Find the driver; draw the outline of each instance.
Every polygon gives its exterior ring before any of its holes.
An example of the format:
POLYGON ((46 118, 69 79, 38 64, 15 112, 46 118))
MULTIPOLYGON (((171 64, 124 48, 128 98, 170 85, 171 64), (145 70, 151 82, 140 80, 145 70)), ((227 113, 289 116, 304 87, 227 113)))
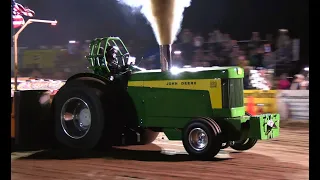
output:
MULTIPOLYGON (((119 51, 118 47, 114 46, 108 46, 106 49, 105 55, 106 59, 107 65, 111 73, 116 74, 119 72, 120 65, 119 67, 118 63, 117 54, 119 51)), ((103 54, 104 52, 104 48, 102 47, 100 47, 99 52, 99 54, 103 54)), ((100 62, 101 65, 105 65, 104 61, 100 62)))
POLYGON ((106 48, 106 52, 105 54, 106 60, 108 64, 108 68, 109 66, 110 71, 115 71, 113 70, 119 69, 118 61, 117 57, 118 51, 119 53, 119 48, 116 46, 109 46, 106 48))
POLYGON ((117 46, 108 46, 106 49, 105 58, 106 56, 107 65, 109 69, 112 74, 118 74, 123 73, 128 71, 127 66, 128 65, 123 66, 119 65, 118 59, 117 57, 120 50, 119 49, 117 46))

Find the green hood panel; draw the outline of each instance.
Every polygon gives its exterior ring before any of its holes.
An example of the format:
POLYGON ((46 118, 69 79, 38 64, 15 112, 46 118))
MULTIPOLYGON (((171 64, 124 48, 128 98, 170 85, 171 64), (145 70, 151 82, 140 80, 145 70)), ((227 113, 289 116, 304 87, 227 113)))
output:
POLYGON ((130 81, 142 81, 163 80, 175 80, 200 79, 231 78, 243 78, 244 76, 244 72, 242 68, 238 67, 206 67, 204 68, 182 68, 181 67, 180 72, 172 71, 161 72, 161 70, 145 70, 132 73, 132 75, 130 79, 130 81))

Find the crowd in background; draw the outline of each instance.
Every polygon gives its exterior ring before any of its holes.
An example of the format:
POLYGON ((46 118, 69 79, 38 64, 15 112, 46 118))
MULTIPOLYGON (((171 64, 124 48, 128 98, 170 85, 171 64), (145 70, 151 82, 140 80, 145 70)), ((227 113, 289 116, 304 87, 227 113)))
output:
MULTIPOLYGON (((250 39, 245 41, 238 41, 232 38, 230 34, 221 32, 220 30, 215 30, 211 32, 205 37, 198 33, 191 32, 189 29, 183 29, 177 41, 173 46, 173 66, 178 67, 182 67, 187 65, 193 67, 229 66, 241 66, 245 71, 244 85, 246 89, 254 88, 250 84, 250 70, 259 70, 261 76, 265 79, 267 86, 271 89, 281 88, 282 89, 299 89, 304 86, 278 86, 281 78, 285 78, 288 83, 292 83, 288 79, 287 73, 293 63, 299 59, 299 42, 290 38, 287 30, 279 30, 279 34, 275 38, 270 34, 266 35, 264 41, 260 36, 260 32, 252 32, 252 35, 250 39), (268 73, 267 69, 272 69, 272 76, 268 73)), ((141 65, 147 69, 153 69, 155 65, 154 61, 145 60, 141 65)), ((299 80, 295 79, 291 81, 298 81, 305 78, 303 75, 299 74, 299 80)), ((302 83, 306 80, 301 80, 302 83)))
MULTIPOLYGON (((207 36, 192 32, 188 29, 183 29, 180 34, 177 40, 172 46, 172 52, 173 66, 178 67, 182 67, 188 65, 194 67, 227 66, 239 66, 245 69, 245 76, 244 81, 246 89, 250 89, 249 81, 250 70, 261 70, 261 74, 266 77, 267 84, 270 88, 289 89, 298 89, 305 85, 292 86, 286 74, 287 70, 292 62, 299 59, 299 52, 297 48, 298 44, 289 37, 287 30, 279 30, 279 33, 275 39, 271 34, 267 35, 263 41, 258 32, 252 32, 252 37, 245 41, 238 41, 232 38, 230 34, 221 32, 220 30, 215 30, 207 34, 207 36), (269 79, 268 71, 262 71, 266 69, 272 69, 273 74, 277 70, 276 75, 269 79)), ((44 70, 37 66, 26 68, 22 68, 20 72, 20 76, 28 76, 44 78, 65 79, 76 73, 87 71, 88 62, 83 58, 88 52, 89 40, 81 44, 77 43, 69 43, 68 47, 64 49, 60 47, 60 52, 55 58, 55 68, 44 70)), ((139 66, 149 69, 153 69, 158 59, 149 60, 155 56, 150 55, 140 62, 138 60, 139 66)), ((139 56, 137 52, 140 47, 136 46, 131 41, 127 45, 130 53, 134 56, 139 56)), ((293 85, 296 81, 302 82, 306 81, 302 74, 293 80, 293 85)))
MULTIPOLYGON (((238 41, 232 38, 231 34, 224 33, 219 30, 215 30, 209 33, 206 38, 200 34, 194 33, 187 29, 183 29, 177 41, 173 46, 173 58, 174 66, 181 66, 185 65, 198 66, 238 66, 263 67, 268 69, 273 68, 278 64, 289 64, 293 60, 293 42, 288 35, 286 30, 279 31, 279 35, 275 41, 272 35, 267 35, 266 40, 261 39, 259 32, 252 32, 252 37, 246 41, 238 41)), ((152 64, 145 64, 146 68, 152 68, 152 64)))

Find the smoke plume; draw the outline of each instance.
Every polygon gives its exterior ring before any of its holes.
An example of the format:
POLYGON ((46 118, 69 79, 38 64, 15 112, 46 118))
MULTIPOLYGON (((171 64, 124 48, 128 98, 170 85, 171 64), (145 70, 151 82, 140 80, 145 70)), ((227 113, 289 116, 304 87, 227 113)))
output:
POLYGON ((186 7, 190 6, 191 0, 117 0, 122 4, 130 6, 136 12, 137 10, 141 12, 146 18, 149 22, 154 32, 157 42, 161 45, 172 44, 180 30, 181 23, 183 18, 183 12, 186 7))

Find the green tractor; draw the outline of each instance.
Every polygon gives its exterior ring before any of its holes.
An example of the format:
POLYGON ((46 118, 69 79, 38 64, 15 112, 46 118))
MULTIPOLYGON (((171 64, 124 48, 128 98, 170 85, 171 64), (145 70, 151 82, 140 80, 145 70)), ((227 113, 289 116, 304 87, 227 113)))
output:
POLYGON ((280 118, 279 114, 267 114, 252 116, 246 112, 244 105, 243 84, 244 72, 242 68, 236 67, 183 68, 179 69, 171 68, 171 45, 160 45, 161 70, 145 70, 134 65, 127 49, 119 37, 107 37, 94 39, 90 45, 90 53, 87 57, 92 73, 81 73, 70 77, 53 98, 49 108, 53 114, 51 123, 46 123, 52 125, 54 137, 59 143, 70 148, 83 149, 106 148, 116 145, 143 145, 153 142, 161 131, 165 133, 169 140, 182 140, 185 150, 191 155, 200 159, 207 159, 216 156, 219 151, 227 147, 242 151, 252 148, 258 140, 267 140, 279 136, 279 126, 280 118))

